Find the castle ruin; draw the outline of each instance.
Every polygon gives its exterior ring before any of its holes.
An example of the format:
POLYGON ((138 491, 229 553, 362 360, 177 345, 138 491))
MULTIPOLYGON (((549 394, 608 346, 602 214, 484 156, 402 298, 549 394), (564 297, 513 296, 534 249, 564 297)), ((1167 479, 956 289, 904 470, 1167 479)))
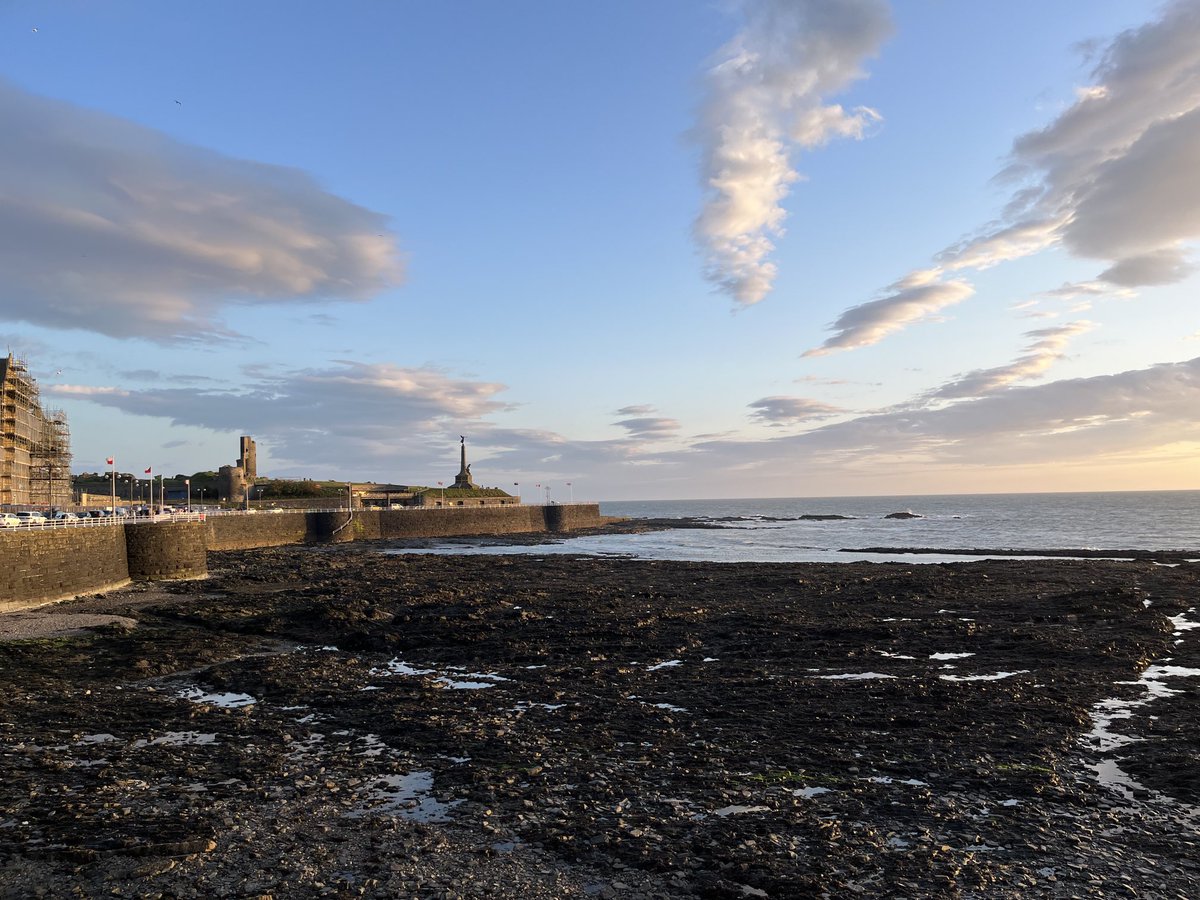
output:
POLYGON ((239 457, 235 466, 221 466, 218 471, 217 489, 220 500, 224 502, 246 502, 249 498, 249 493, 257 477, 256 462, 256 445, 251 436, 244 435, 239 438, 239 457))

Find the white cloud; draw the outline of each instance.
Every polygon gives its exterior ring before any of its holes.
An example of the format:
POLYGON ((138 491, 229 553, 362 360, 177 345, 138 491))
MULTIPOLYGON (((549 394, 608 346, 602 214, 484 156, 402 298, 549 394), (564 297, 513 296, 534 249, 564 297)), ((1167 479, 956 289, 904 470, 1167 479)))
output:
POLYGON ((948 270, 985 269, 1006 261, 1023 257, 1044 249, 1058 242, 1063 219, 1024 222, 999 229, 977 238, 961 242, 941 252, 934 260, 948 270))
POLYGON ((992 393, 1018 382, 1038 377, 1048 371, 1054 363, 1063 358, 1067 346, 1073 337, 1091 330, 1095 326, 1091 322, 1079 321, 1058 326, 1028 331, 1025 336, 1034 340, 1025 349, 1023 354, 1008 365, 992 368, 975 370, 959 377, 935 391, 931 396, 941 399, 976 397, 992 393))
MULTIPOLYGON (((1194 272, 1189 245, 1200 237, 1200 76, 1200 1, 1176 0, 1165 5, 1158 19, 1118 34, 1102 48, 1093 76, 1096 83, 1078 88, 1073 102, 1047 126, 1017 137, 1001 180, 1015 183, 1002 220, 936 254, 935 261, 946 271, 982 269, 1061 245, 1074 256, 1105 261, 1109 266, 1096 278, 1115 293, 1137 287, 1178 282, 1194 272)), ((872 339, 840 340, 837 334, 820 351, 867 345, 923 316, 887 319, 895 326, 871 332, 872 339)), ((843 318, 863 309, 886 316, 887 304, 877 301, 847 311, 843 318)))
POLYGON ((931 317, 941 310, 964 300, 974 294, 974 289, 967 281, 958 280, 943 282, 939 280, 939 269, 917 270, 890 286, 884 296, 847 310, 830 326, 836 332, 820 346, 806 351, 803 356, 819 356, 838 350, 855 348, 876 343, 886 336, 911 324, 931 317))
POLYGON ((138 336, 161 340, 207 340, 229 335, 219 316, 227 305, 367 299, 396 281, 401 273, 386 218, 322 190, 309 175, 297 170, 232 158, 183 143, 130 121, 30 94, 0 79, 0 117, 5 123, 0 155, 0 318, 59 328, 85 329, 119 337, 138 336))
POLYGON ((62 396, 77 397, 88 397, 93 398, 101 396, 122 397, 128 397, 130 392, 111 386, 96 386, 61 384, 54 384, 45 389, 46 393, 62 396))
POLYGON ((824 105, 824 96, 843 90, 863 75, 861 67, 891 33, 891 21, 883 0, 744 0, 746 23, 742 31, 719 52, 720 61, 708 72, 708 95, 697 131, 703 149, 702 176, 709 196, 693 230, 706 258, 706 277, 743 306, 761 301, 771 289, 777 268, 767 258, 786 215, 782 205, 790 184, 799 177, 789 161, 790 143, 812 149, 835 137, 861 138, 867 126, 881 118, 875 111, 864 107, 848 112, 838 105, 824 105))

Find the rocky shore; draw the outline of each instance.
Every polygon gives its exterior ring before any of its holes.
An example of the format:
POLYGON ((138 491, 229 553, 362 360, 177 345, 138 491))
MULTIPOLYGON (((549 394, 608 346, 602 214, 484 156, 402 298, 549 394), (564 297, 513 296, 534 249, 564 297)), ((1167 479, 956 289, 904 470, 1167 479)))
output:
POLYGON ((935 565, 866 564, 818 565, 712 564, 534 556, 383 556, 377 546, 349 545, 212 554, 208 581, 134 588, 53 608, 57 615, 94 616, 80 632, 0 643, 0 889, 4 896, 272 897, 1200 897, 1200 763, 1198 566, 1040 559, 935 565))

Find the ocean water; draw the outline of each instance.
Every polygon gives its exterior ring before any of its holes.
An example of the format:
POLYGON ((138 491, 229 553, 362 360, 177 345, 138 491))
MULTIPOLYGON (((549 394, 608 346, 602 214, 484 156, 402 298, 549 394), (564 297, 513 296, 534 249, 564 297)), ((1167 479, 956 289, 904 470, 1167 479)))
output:
POLYGON ((867 547, 893 548, 914 547, 954 549, 1148 549, 1200 551, 1200 491, 955 495, 930 496, 602 502, 602 514, 638 518, 700 518, 722 526, 717 529, 673 529, 636 535, 606 535, 570 537, 549 545, 515 546, 456 541, 434 546, 433 552, 466 553, 564 553, 658 559, 772 562, 847 562, 859 560, 931 563, 978 558, 960 555, 842 552, 867 547), (801 515, 842 515, 848 519, 825 521, 802 520, 801 515), (884 518, 894 512, 913 512, 922 518, 896 520, 884 518))

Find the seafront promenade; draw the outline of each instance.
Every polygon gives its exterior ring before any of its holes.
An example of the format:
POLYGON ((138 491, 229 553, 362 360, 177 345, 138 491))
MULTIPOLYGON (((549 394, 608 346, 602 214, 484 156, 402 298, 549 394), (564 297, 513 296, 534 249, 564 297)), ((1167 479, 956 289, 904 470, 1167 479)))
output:
POLYGON ((0 529, 0 611, 13 611, 119 587, 134 581, 184 580, 206 577, 208 551, 255 549, 305 543, 342 543, 352 541, 509 534, 552 533, 595 527, 607 521, 594 503, 535 506, 438 508, 428 509, 332 509, 303 511, 198 513, 87 520, 76 524, 44 525, 0 529))

